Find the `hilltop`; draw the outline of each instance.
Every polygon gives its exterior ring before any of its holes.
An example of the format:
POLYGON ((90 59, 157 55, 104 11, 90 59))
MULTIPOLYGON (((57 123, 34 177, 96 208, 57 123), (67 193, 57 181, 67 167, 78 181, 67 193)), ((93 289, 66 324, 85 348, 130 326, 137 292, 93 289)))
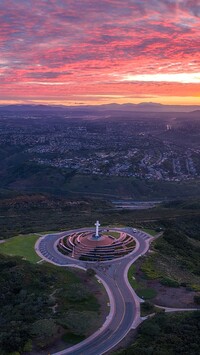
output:
POLYGON ((98 105, 79 105, 75 106, 55 105, 30 104, 20 104, 4 105, 0 105, 0 112, 6 112, 4 111, 13 112, 32 112, 43 111, 45 112, 50 111, 57 112, 61 112, 61 113, 74 111, 77 112, 82 111, 80 112, 103 111, 119 111, 142 112, 185 112, 200 111, 200 105, 165 105, 158 103, 147 102, 143 102, 138 104, 128 103, 121 104, 115 103, 106 104, 98 105))

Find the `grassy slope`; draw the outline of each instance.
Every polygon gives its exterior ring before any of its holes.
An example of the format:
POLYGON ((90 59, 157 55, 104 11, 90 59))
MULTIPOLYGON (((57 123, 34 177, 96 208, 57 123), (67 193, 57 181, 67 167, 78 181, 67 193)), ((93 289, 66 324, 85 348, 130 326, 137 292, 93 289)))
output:
POLYGON ((193 181, 177 182, 153 181, 143 180, 132 177, 114 177, 78 175, 75 175, 65 182, 64 189, 67 191, 78 193, 90 194, 114 197, 131 197, 135 199, 143 200, 156 199, 161 199, 170 198, 175 199, 183 197, 200 196, 200 180, 193 181))
POLYGON ((192 220, 188 219, 187 224, 188 229, 185 235, 185 227, 183 223, 177 222, 179 226, 178 230, 175 224, 173 229, 165 231, 163 236, 153 242, 152 246, 154 253, 145 258, 142 267, 142 269, 149 279, 161 279, 161 283, 164 278, 164 282, 172 283, 175 282, 179 285, 185 285, 195 290, 200 291, 200 246, 198 238, 199 238, 199 219, 196 218, 196 229, 194 228, 195 222, 194 217, 192 220))
POLYGON ((151 235, 151 236, 155 236, 159 233, 158 232, 152 229, 147 228, 143 228, 142 230, 147 233, 151 235))
POLYGON ((25 259, 31 262, 35 263, 40 260, 39 256, 35 253, 34 248, 34 246, 36 242, 39 237, 37 235, 31 234, 33 235, 21 235, 17 236, 5 241, 5 242, 0 244, 0 253, 5 254, 12 256, 21 256, 25 259))
POLYGON ((137 295, 143 299, 150 299, 155 297, 156 296, 156 292, 155 290, 151 288, 147 288, 145 284, 145 280, 139 279, 141 280, 136 280, 136 276, 135 273, 136 269, 134 264, 132 264, 129 269, 128 274, 128 278, 129 282, 137 294, 137 295))

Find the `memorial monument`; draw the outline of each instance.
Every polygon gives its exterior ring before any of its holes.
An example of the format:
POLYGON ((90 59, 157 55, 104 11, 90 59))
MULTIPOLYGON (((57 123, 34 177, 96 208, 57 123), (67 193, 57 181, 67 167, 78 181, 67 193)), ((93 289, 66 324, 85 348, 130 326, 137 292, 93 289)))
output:
POLYGON ((99 230, 100 224, 98 220, 97 220, 95 224, 96 228, 96 231, 94 237, 97 241, 100 237, 99 232, 99 230))
POLYGON ((125 232, 119 230, 113 229, 103 228, 100 234, 99 228, 100 224, 98 219, 95 224, 95 232, 94 228, 90 228, 82 230, 75 230, 71 233, 62 236, 59 240, 57 246, 58 249, 61 253, 73 258, 86 261, 106 261, 122 257, 130 253, 134 250, 135 246, 135 242, 132 236, 125 232))

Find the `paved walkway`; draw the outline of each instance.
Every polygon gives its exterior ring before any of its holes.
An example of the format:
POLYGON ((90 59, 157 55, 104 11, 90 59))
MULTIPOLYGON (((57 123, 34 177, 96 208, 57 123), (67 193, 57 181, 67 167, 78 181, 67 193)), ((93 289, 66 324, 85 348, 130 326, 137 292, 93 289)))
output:
POLYGON ((161 306, 157 305, 153 305, 156 307, 160 309, 166 310, 165 311, 166 313, 173 312, 183 312, 187 311, 185 312, 191 311, 189 312, 194 311, 200 311, 200 307, 198 308, 176 308, 161 306))

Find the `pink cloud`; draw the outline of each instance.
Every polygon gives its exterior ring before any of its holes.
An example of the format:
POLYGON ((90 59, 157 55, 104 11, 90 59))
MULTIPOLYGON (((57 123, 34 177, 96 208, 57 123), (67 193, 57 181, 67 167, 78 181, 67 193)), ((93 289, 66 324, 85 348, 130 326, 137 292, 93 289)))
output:
POLYGON ((127 0, 125 4, 120 0, 75 0, 49 0, 48 2, 39 0, 9 0, 0 2, 0 17, 1 25, 0 42, 1 46, 0 55, 0 91, 4 98, 20 97, 24 100, 37 95, 48 98, 72 95, 99 94, 132 95, 149 94, 175 95, 186 96, 197 95, 198 91, 196 85, 161 83, 121 83, 121 78, 126 74, 180 73, 195 73, 200 72, 200 44, 199 40, 200 24, 198 20, 200 5, 199 1, 187 0, 178 1, 168 0, 164 2, 156 0, 149 1, 143 0, 127 0))

